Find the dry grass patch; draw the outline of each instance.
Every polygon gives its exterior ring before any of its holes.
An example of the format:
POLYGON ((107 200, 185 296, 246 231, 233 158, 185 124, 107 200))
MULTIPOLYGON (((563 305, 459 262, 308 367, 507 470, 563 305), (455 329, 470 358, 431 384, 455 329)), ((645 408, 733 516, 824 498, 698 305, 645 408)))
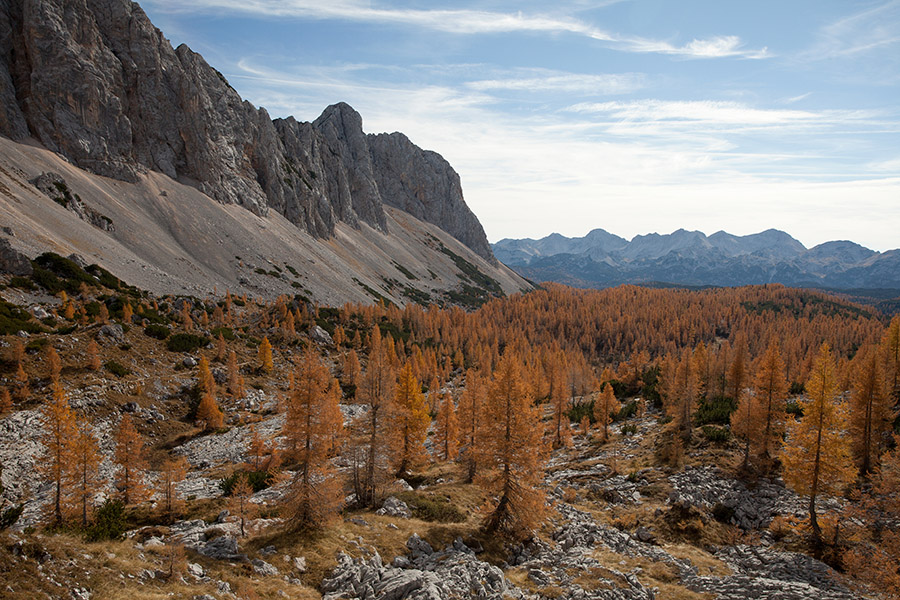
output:
MULTIPOLYGON (((606 549, 597 549, 591 555, 602 564, 610 565, 615 570, 628 573, 638 569, 636 576, 642 585, 648 588, 658 587, 657 597, 669 600, 713 600, 713 596, 692 591, 681 584, 677 569, 672 565, 662 562, 652 561, 644 557, 631 557, 619 554, 606 549)), ((610 578, 616 577, 614 573, 610 573, 610 578)))
POLYGON ((695 546, 685 544, 665 545, 664 550, 673 557, 687 561, 698 569, 698 574, 701 576, 724 577, 732 575, 733 571, 723 562, 708 552, 695 546))

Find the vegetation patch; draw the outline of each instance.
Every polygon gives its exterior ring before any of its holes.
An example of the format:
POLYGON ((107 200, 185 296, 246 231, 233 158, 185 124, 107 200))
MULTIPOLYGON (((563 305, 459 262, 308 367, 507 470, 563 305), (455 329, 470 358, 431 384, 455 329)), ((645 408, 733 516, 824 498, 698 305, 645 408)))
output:
POLYGON ((43 331, 43 327, 32 319, 32 315, 26 311, 0 298, 0 334, 5 335, 13 335, 20 331, 25 331, 29 333, 38 333, 43 331))
POLYGON ((237 471, 229 476, 220 480, 220 486, 226 496, 230 496, 238 479, 242 475, 246 475, 248 483, 255 493, 267 488, 274 482, 274 477, 272 473, 268 471, 237 471))
POLYGON ((104 363, 104 368, 111 373, 121 378, 129 374, 130 370, 124 366, 114 360, 110 360, 104 363))
POLYGON ((159 324, 151 323, 144 328, 144 334, 150 337, 160 340, 164 340, 169 337, 170 331, 168 327, 159 324))
POLYGON ((209 338, 199 335, 184 333, 180 333, 170 336, 166 341, 167 350, 174 352, 192 352, 200 348, 207 346, 210 342, 209 338))
POLYGON ((717 424, 724 425, 730 423, 731 414, 736 410, 737 404, 734 399, 721 396, 701 401, 696 412, 696 421, 698 425, 717 424))
POLYGON ((443 523, 461 523, 467 521, 468 515, 452 504, 448 498, 438 495, 426 495, 413 492, 401 492, 395 496, 407 504, 415 517, 425 521, 443 523))

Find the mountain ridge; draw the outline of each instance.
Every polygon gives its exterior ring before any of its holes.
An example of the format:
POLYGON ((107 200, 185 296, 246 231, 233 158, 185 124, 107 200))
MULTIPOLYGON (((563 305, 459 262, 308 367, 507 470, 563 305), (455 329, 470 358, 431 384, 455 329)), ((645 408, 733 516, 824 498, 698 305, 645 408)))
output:
POLYGON ((582 287, 604 287, 627 283, 653 282, 692 285, 722 285, 726 286, 773 283, 806 287, 825 287, 839 289, 900 288, 900 250, 877 252, 847 240, 830 241, 807 249, 802 243, 783 231, 774 229, 744 236, 719 231, 709 236, 701 232, 680 229, 670 234, 654 233, 636 236, 630 241, 600 229, 594 229, 583 237, 570 238, 554 233, 540 239, 503 239, 492 245, 496 257, 526 278, 536 281, 554 281, 582 287))

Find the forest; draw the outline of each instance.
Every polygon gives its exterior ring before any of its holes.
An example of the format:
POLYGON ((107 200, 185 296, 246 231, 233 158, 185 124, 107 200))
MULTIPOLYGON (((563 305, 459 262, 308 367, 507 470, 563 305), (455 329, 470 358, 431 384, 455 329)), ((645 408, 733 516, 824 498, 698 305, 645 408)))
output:
MULTIPOLYGON (((773 518, 766 528, 785 546, 825 562, 868 594, 900 598, 900 419, 900 320, 823 293, 775 285, 695 291, 624 286, 605 290, 578 290, 555 284, 527 293, 496 299, 469 313, 458 307, 371 305, 317 306, 298 296, 266 301, 226 294, 220 298, 153 297, 113 280, 90 278, 57 290, 40 321, 6 300, 2 303, 3 353, 0 368, 0 412, 5 420, 24 410, 39 413, 42 456, 30 477, 43 494, 1 502, 0 529, 38 531, 96 542, 121 539, 127 530, 170 526, 192 515, 227 508, 245 536, 315 547, 345 520, 373 514, 389 496, 403 497, 421 519, 454 525, 500 562, 510 547, 540 538, 559 504, 546 478, 562 460, 601 460, 612 473, 626 473, 626 460, 607 457, 646 422, 655 436, 645 467, 670 475, 697 464, 714 464, 745 485, 776 480, 803 498, 803 513, 773 518), (241 427, 249 431, 243 460, 216 466, 222 495, 206 502, 183 494, 185 481, 197 467, 178 449, 189 441, 221 439, 241 427), (101 380, 111 382, 98 402, 75 402, 72 397, 101 380), (448 494, 431 496, 410 490, 439 482, 454 486, 448 494), (153 419, 142 417, 152 404, 161 414, 153 419), (281 490, 259 501, 263 490, 281 490)), ((184 545, 168 541, 159 552, 163 570, 176 577, 187 562, 184 545)), ((314 587, 334 561, 327 557, 301 581, 314 587)), ((743 543, 760 533, 728 525, 731 543, 743 543)), ((574 487, 562 497, 576 504, 585 496, 574 487)))

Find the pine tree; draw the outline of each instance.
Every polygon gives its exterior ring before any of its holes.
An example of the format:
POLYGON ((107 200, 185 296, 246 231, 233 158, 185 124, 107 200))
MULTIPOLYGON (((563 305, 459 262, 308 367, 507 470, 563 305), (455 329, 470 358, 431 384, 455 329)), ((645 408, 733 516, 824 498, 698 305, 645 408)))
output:
POLYGON ((258 359, 261 371, 265 373, 271 373, 274 368, 271 345, 267 337, 264 337, 261 342, 258 349, 258 359))
POLYGON ((456 460, 458 453, 458 447, 459 427, 456 408, 452 398, 449 394, 442 394, 442 398, 436 420, 434 441, 436 450, 443 461, 447 461, 456 460))
POLYGON ((146 496, 146 489, 143 483, 143 471, 146 467, 146 460, 144 456, 144 444, 141 436, 135 427, 131 416, 126 413, 121 419, 115 435, 115 461, 119 467, 119 479, 118 486, 122 493, 123 502, 127 505, 140 502, 146 496))
POLYGON ((782 450, 781 459, 784 466, 784 479, 786 484, 798 493, 809 496, 809 515, 813 542, 817 547, 821 544, 822 538, 816 511, 816 501, 819 494, 839 493, 853 478, 854 470, 851 457, 849 442, 844 433, 846 426, 846 407, 838 396, 834 361, 828 344, 823 344, 815 360, 806 388, 809 399, 803 403, 803 420, 789 419, 787 427, 787 442, 782 450))
MULTIPOLYGON (((428 459, 424 444, 431 419, 419 383, 413 374, 411 363, 407 362, 400 371, 396 388, 394 405, 391 414, 391 447, 396 477, 406 477, 412 469, 419 467, 428 459)), ((431 394, 437 396, 435 392, 431 394)))
POLYGON ((488 454, 493 473, 488 482, 488 489, 497 500, 493 510, 484 522, 486 530, 516 537, 526 537, 541 521, 545 512, 544 496, 539 486, 546 454, 541 428, 540 411, 533 403, 521 378, 521 368, 517 358, 507 351, 501 359, 490 385, 487 401, 487 442, 488 454))

